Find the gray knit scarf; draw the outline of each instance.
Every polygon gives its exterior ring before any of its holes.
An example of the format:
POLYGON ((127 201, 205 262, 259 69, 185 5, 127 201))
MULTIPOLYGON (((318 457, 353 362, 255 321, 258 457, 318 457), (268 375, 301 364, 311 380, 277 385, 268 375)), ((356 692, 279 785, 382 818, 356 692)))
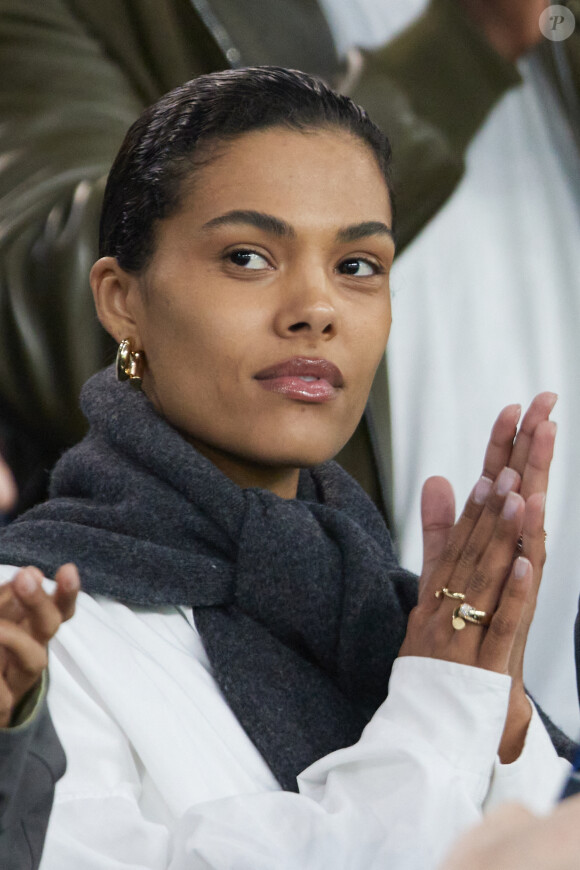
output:
POLYGON ((384 522, 361 488, 333 461, 301 474, 297 499, 285 500, 265 490, 239 488, 196 450, 155 411, 145 395, 115 381, 112 367, 94 376, 84 387, 81 404, 91 429, 83 441, 63 455, 52 476, 50 500, 23 515, 0 533, 0 561, 10 564, 35 564, 50 577, 63 562, 74 561, 79 568, 84 589, 133 605, 190 605, 217 681, 235 714, 284 789, 296 790, 296 774, 320 757, 354 742, 386 694, 391 667, 404 637, 408 613, 416 601, 416 579, 399 568, 384 522))

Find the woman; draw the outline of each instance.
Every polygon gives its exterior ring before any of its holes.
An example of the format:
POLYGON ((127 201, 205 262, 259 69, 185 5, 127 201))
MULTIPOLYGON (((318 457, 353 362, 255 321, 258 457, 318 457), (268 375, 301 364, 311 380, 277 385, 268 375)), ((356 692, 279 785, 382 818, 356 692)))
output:
POLYGON ((53 476, 51 499, 3 532, 0 556, 8 565, 34 563, 50 577, 65 560, 77 563, 85 586, 74 619, 60 631, 51 660, 50 707, 69 760, 49 829, 42 868, 326 867, 433 867, 456 833, 478 817, 484 805, 512 793, 537 805, 548 802, 560 783, 561 765, 522 688, 521 662, 544 555, 543 503, 555 432, 547 418, 556 397, 545 393, 534 402, 512 447, 520 409, 505 408, 494 427, 481 478, 457 526, 448 483, 437 478, 428 483, 424 496, 425 560, 418 608, 415 579, 398 567, 383 520, 356 484, 330 460, 349 438, 361 415, 390 330, 389 270, 394 254, 388 142, 358 107, 301 73, 265 68, 205 76, 167 95, 131 128, 109 176, 101 222, 101 257, 90 274, 99 319, 119 343, 118 384, 109 369, 87 382, 81 403, 92 427, 86 440, 63 457, 53 476), (512 558, 521 532, 522 556, 512 558))

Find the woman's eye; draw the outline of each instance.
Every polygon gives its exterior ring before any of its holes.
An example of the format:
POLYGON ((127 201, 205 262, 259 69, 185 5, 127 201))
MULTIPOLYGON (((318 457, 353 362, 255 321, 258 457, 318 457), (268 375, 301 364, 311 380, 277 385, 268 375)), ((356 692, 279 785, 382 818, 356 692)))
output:
POLYGON ((338 268, 341 273, 357 277, 365 277, 377 274, 379 270, 377 266, 368 260, 361 258, 353 258, 342 261, 338 268))
POLYGON ((269 268, 269 264, 265 257, 252 250, 237 250, 228 254, 228 259, 235 265, 250 270, 260 270, 265 268, 269 268))

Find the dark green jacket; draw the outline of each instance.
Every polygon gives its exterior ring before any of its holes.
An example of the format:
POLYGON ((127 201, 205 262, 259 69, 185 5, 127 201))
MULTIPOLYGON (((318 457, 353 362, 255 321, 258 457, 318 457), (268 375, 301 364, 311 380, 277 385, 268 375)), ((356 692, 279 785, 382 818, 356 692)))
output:
MULTIPOLYGON (((41 497, 48 470, 63 448, 77 441, 86 426, 78 408, 78 392, 85 379, 112 359, 113 347, 97 321, 87 278, 96 255, 97 225, 105 177, 126 130, 145 106, 176 85, 200 73, 231 65, 271 63, 300 67, 322 75, 338 87, 350 84, 351 94, 390 135, 394 147, 398 198, 399 249, 408 243, 447 198, 463 175, 465 146, 498 98, 520 79, 516 71, 491 50, 457 11, 454 0, 435 0, 427 14, 386 49, 365 54, 362 72, 357 76, 338 61, 325 19, 315 0, 183 0, 0 0, 0 446, 16 473, 21 492, 19 511, 41 497)), ((381 370, 366 428, 362 427, 358 440, 373 437, 376 462, 357 444, 345 463, 377 501, 388 501, 390 452, 386 376, 381 370), (377 490, 377 472, 384 491, 377 490)))

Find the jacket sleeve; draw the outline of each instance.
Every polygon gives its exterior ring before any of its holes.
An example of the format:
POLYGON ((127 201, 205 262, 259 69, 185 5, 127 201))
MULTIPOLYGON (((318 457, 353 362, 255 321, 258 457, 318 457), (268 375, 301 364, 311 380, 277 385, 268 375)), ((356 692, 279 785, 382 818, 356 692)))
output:
POLYGON ((464 173, 466 149, 498 100, 522 80, 516 67, 498 55, 461 10, 456 0, 432 0, 424 14, 392 41, 380 49, 363 53, 361 71, 350 90, 350 95, 363 106, 388 135, 393 148, 398 253, 414 238, 450 196, 464 173))
POLYGON ((0 16, 0 137, 0 324, 0 379, 3 402, 32 428, 41 421, 45 436, 68 444, 84 428, 77 406, 79 386, 102 364, 106 342, 97 325, 87 276, 95 256, 98 221, 105 176, 127 128, 144 106, 122 73, 61 0, 7 0, 0 16))
POLYGON ((44 682, 40 692, 36 693, 32 709, 21 724, 9 729, 0 729, 0 866, 5 870, 35 870, 39 865, 54 794, 55 783, 65 772, 65 756, 51 721, 46 702, 46 687, 44 682))

